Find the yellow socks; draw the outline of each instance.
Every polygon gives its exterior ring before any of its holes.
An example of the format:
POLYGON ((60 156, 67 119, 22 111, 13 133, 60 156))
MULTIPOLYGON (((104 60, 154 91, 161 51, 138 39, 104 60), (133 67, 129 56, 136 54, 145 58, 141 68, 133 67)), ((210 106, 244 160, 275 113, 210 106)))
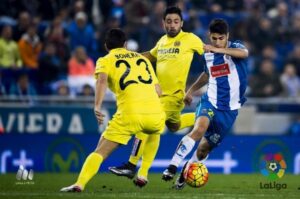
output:
POLYGON ((195 117, 196 117, 194 112, 192 113, 187 113, 183 114, 180 116, 180 120, 181 124, 179 130, 180 130, 187 127, 191 127, 193 126, 195 121, 195 117))
POLYGON ((100 154, 93 152, 87 157, 84 163, 78 178, 76 183, 75 184, 80 186, 83 189, 88 182, 98 171, 101 164, 103 160, 103 158, 100 154))
POLYGON ((138 162, 143 154, 145 146, 145 144, 148 138, 148 135, 143 133, 140 133, 136 134, 132 150, 131 155, 129 161, 131 163, 137 166, 138 162))
POLYGON ((148 173, 149 170, 154 160, 159 147, 160 141, 160 135, 158 134, 152 134, 154 135, 149 135, 149 136, 146 143, 144 148, 144 152, 142 158, 142 163, 138 173, 138 176, 141 176, 147 179, 148 173))

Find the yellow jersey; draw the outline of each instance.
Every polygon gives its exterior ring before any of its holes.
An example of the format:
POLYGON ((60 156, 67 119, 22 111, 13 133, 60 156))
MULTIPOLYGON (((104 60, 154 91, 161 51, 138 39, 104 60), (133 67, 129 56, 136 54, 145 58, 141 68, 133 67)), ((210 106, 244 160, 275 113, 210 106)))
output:
POLYGON ((115 93, 117 102, 117 113, 143 113, 147 114, 152 113, 159 113, 163 112, 163 110, 157 93, 156 92, 155 85, 158 81, 150 61, 145 57, 138 53, 126 50, 125 48, 117 48, 112 50, 105 56, 97 60, 95 72, 95 78, 98 78, 99 73, 104 73, 108 75, 108 87, 115 93))
POLYGON ((193 57, 194 52, 196 52, 200 55, 204 54, 203 44, 202 40, 194 34, 181 31, 176 37, 169 37, 165 35, 159 40, 154 48, 150 52, 152 56, 156 57, 157 63, 156 74, 162 89, 163 95, 172 95, 181 91, 185 93, 186 82, 190 67, 193 57))

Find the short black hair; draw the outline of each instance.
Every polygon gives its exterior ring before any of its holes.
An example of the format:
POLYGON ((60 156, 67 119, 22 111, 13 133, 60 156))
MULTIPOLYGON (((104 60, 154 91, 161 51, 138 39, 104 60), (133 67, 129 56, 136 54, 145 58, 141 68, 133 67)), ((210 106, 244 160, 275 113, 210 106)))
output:
POLYGON ((213 19, 209 25, 209 29, 210 33, 227 34, 229 31, 228 24, 225 20, 221 19, 214 19, 214 21, 213 19))
POLYGON ((181 9, 176 6, 171 6, 173 7, 168 7, 165 11, 163 17, 164 21, 166 17, 168 14, 176 14, 180 16, 181 20, 183 20, 182 13, 181 14, 181 9))
POLYGON ((117 48, 123 47, 126 40, 126 34, 121 29, 117 28, 112 28, 114 29, 111 29, 106 32, 105 41, 106 47, 110 50, 117 48))

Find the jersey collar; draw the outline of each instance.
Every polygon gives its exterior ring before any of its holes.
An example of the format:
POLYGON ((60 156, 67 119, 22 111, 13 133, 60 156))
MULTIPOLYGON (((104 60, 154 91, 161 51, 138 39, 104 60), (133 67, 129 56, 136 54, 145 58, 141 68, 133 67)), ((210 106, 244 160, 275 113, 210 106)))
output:
POLYGON ((124 50, 126 49, 122 47, 123 48, 115 48, 109 51, 112 52, 124 50))

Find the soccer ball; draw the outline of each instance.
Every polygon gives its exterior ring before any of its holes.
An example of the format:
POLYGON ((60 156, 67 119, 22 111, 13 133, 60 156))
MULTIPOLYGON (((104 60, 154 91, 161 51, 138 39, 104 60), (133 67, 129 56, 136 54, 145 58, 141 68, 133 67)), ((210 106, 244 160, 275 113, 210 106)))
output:
POLYGON ((195 188, 204 186, 207 183, 208 179, 208 170, 206 166, 202 163, 198 162, 193 162, 195 163, 188 164, 185 169, 184 173, 185 181, 188 185, 195 188))

